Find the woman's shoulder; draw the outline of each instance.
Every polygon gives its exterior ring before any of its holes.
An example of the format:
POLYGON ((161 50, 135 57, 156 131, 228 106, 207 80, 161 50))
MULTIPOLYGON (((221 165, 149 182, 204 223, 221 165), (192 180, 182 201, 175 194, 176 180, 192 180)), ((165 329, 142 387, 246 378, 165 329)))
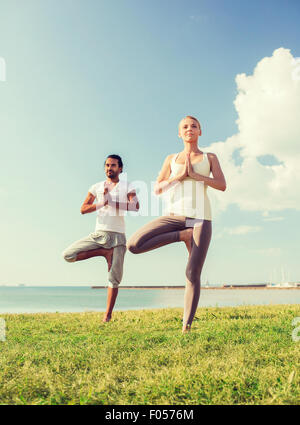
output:
POLYGON ((177 153, 173 153, 168 155, 167 156, 165 159, 165 163, 170 163, 177 155, 177 153))
POLYGON ((211 168, 214 161, 215 161, 217 157, 215 153, 209 152, 205 152, 206 155, 209 163, 210 165, 211 168))
POLYGON ((208 159, 212 160, 218 157, 217 156, 215 153, 209 152, 203 152, 207 155, 208 159))

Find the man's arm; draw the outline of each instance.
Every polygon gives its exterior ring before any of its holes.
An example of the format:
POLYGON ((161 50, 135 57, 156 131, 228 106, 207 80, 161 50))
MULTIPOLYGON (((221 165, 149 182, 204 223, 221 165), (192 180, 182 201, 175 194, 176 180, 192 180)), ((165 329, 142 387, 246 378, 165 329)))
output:
POLYGON ((133 190, 127 194, 127 202, 114 202, 110 196, 109 192, 107 192, 108 196, 108 205, 116 209, 117 210, 124 210, 133 211, 137 212, 139 209, 139 202, 135 191, 133 190))
POLYGON ((89 192, 81 207, 81 211, 80 209, 81 214, 84 214, 93 212, 106 205, 107 203, 107 202, 104 198, 103 202, 102 202, 95 204, 94 205, 95 196, 89 192))
POLYGON ((136 211, 136 213, 139 209, 139 202, 135 191, 133 191, 129 193, 128 192, 127 196, 129 203, 128 201, 127 207, 128 211, 136 211))

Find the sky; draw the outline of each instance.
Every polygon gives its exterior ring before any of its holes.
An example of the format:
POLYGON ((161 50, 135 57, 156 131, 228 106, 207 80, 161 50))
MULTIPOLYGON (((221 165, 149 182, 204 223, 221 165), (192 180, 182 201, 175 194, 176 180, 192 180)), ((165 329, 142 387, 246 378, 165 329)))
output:
MULTIPOLYGON (((300 44, 300 4, 298 0, 199 0, 195 1, 167 0, 27 0, 26 5, 16 0, 0 0, 0 162, 1 254, 0 285, 107 285, 106 261, 100 257, 74 263, 64 262, 61 253, 68 245, 94 231, 96 214, 80 215, 80 207, 91 185, 105 179, 103 163, 107 155, 117 152, 124 161, 124 178, 148 189, 148 204, 144 195, 140 213, 126 216, 126 237, 156 217, 151 212, 151 187, 167 155, 179 152, 184 147, 177 133, 178 122, 186 115, 196 116, 201 123, 203 133, 199 140, 199 149, 217 154, 227 182, 226 192, 207 188, 213 211, 213 235, 202 274, 202 283, 226 284, 300 281, 299 259, 300 177, 300 44)), ((183 242, 138 255, 126 252, 122 285, 184 285, 187 254, 183 242)))

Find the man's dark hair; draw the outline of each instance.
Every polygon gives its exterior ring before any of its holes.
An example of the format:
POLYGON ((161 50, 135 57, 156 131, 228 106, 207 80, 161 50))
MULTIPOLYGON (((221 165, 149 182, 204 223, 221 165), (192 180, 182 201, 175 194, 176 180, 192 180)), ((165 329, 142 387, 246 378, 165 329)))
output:
MULTIPOLYGON (((118 160, 118 166, 121 168, 123 168, 123 164, 122 160, 120 156, 115 154, 112 154, 108 156, 107 157, 105 161, 106 162, 107 159, 110 158, 118 160)), ((105 165, 105 163, 103 164, 105 165)))

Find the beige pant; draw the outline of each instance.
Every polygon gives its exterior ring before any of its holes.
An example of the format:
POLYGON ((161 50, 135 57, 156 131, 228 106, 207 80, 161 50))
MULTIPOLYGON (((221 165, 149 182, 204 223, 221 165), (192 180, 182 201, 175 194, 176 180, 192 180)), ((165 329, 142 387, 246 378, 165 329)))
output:
POLYGON ((114 288, 118 287, 122 279, 124 258, 126 251, 126 239, 125 234, 121 234, 116 232, 104 231, 97 231, 75 242, 63 251, 62 255, 65 260, 69 262, 76 262, 76 255, 81 252, 102 248, 110 249, 114 247, 112 265, 108 275, 109 282, 108 286, 114 288))

